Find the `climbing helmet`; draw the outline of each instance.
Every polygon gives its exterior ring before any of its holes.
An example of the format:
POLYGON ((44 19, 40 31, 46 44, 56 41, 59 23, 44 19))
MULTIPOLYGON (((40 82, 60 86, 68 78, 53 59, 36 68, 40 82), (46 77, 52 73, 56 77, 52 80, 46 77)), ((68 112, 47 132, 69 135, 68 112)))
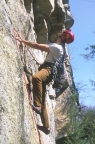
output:
POLYGON ((69 44, 73 42, 74 40, 74 35, 71 30, 66 30, 62 32, 62 35, 66 37, 65 40, 66 43, 69 44))

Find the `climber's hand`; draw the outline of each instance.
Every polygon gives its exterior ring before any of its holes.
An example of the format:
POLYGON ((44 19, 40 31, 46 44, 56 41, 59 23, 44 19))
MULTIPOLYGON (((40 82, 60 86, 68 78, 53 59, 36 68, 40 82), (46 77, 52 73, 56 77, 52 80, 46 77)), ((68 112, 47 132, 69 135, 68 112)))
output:
POLYGON ((16 40, 20 41, 18 42, 23 42, 23 40, 20 35, 17 35, 16 38, 16 40))

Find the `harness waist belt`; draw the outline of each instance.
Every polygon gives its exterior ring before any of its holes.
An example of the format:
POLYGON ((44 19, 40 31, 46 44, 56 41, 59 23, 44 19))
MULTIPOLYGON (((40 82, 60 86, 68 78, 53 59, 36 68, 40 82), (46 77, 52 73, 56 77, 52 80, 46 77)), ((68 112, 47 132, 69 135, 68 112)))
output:
POLYGON ((47 66, 52 66, 54 64, 49 62, 44 62, 44 65, 47 66))

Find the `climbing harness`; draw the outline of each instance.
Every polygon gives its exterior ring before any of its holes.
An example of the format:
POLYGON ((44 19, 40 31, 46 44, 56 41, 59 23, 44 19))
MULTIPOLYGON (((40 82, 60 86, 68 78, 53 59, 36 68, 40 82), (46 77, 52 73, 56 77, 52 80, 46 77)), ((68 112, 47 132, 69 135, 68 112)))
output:
POLYGON ((53 80, 53 84, 52 87, 55 88, 57 94, 57 89, 59 91, 63 88, 64 89, 65 88, 66 89, 69 85, 68 79, 67 76, 65 69, 64 63, 64 59, 66 55, 66 52, 64 48, 64 55, 61 55, 59 59, 53 64, 51 65, 52 71, 52 78, 51 79, 53 80))
MULTIPOLYGON (((29 104, 32 110, 34 121, 36 125, 36 129, 38 133, 39 139, 40 144, 42 144, 40 137, 40 134, 36 123, 36 119, 32 106, 32 101, 28 87, 27 81, 26 78, 27 80, 24 70, 23 72, 24 80, 26 88, 28 95, 29 104)), ((19 46, 17 42, 16 37, 20 36, 19 37, 21 36, 19 34, 15 28, 13 29, 14 37, 15 41, 18 53, 20 60, 21 58, 20 59, 21 54, 19 48, 19 46)), ((27 49, 32 56, 34 58, 31 60, 35 60, 37 64, 39 64, 36 60, 33 55, 29 50, 28 47, 27 49)), ((25 43, 24 46, 26 47, 25 43)))

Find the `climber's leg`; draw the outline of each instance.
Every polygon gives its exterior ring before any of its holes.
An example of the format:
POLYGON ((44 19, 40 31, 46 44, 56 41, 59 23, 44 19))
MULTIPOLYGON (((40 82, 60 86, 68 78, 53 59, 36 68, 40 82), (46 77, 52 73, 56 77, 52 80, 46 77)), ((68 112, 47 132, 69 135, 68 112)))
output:
POLYGON ((43 85, 43 89, 42 98, 43 96, 42 103, 42 109, 41 116, 42 122, 45 128, 48 129, 49 127, 49 122, 48 115, 47 111, 45 98, 46 88, 46 83, 44 81, 43 85))
POLYGON ((43 69, 41 70, 37 73, 34 75, 33 75, 32 79, 33 87, 33 91, 34 105, 37 107, 42 107, 42 83, 46 81, 49 77, 51 73, 50 73, 48 69, 43 69))
POLYGON ((45 128, 48 129, 49 127, 49 121, 46 107, 46 103, 44 103, 43 107, 42 105, 42 109, 41 116, 42 122, 45 128))

